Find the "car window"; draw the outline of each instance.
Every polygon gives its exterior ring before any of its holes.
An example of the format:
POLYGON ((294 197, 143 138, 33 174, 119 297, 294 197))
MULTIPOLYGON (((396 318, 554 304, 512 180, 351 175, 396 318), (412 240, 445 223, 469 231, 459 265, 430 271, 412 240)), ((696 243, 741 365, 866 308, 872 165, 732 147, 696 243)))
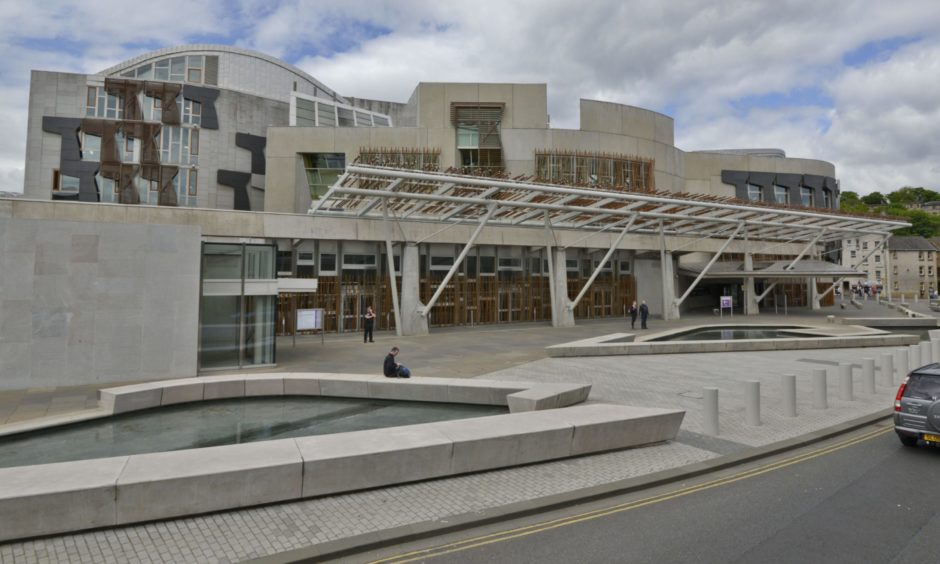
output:
POLYGON ((910 376, 903 396, 918 399, 924 399, 935 400, 940 398, 940 377, 936 376, 917 374, 910 374, 910 376))

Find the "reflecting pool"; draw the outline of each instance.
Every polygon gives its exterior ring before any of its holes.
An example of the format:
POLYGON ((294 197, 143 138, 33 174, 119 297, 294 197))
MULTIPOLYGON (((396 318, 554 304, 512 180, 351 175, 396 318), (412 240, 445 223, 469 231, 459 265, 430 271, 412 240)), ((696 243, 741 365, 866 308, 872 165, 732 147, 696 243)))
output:
POLYGON ((7 437, 0 437, 0 467, 6 467, 158 452, 363 430, 508 413, 508 407, 496 406, 304 396, 221 400, 184 404, 125 414, 7 437))

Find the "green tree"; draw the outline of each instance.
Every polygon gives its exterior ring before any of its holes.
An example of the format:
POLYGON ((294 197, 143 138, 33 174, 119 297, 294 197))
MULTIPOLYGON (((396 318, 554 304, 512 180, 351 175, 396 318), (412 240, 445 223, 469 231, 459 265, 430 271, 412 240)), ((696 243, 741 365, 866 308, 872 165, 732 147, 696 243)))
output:
POLYGON ((876 191, 862 197, 860 201, 870 206, 888 204, 888 199, 881 193, 876 191))
POLYGON ((839 198, 840 206, 840 210, 850 213, 867 213, 869 210, 869 206, 861 201, 858 193, 851 191, 842 191, 839 198))
POLYGON ((940 193, 921 187, 903 187, 893 192, 888 194, 888 200, 893 204, 908 205, 917 204, 921 204, 932 201, 940 201, 940 193))

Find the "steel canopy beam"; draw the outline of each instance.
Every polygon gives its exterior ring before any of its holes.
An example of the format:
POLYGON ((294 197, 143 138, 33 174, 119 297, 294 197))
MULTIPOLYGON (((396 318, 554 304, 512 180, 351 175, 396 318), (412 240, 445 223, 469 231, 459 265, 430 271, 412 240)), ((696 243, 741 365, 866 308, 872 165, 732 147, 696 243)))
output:
POLYGON ((575 299, 567 305, 568 309, 573 310, 584 296, 604 267, 604 266, 616 250, 626 234, 627 234, 635 221, 637 216, 633 216, 610 247, 592 274, 575 299))
POLYGON ((676 308, 678 308, 692 292, 700 281, 707 273, 724 251, 737 236, 740 231, 744 228, 745 223, 741 222, 730 238, 727 239, 710 261, 681 297, 673 301, 676 308))

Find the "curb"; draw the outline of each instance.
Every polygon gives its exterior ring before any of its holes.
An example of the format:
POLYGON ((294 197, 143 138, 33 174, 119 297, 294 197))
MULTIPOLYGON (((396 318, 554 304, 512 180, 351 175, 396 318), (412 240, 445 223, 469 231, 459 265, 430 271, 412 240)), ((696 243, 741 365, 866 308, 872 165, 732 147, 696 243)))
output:
POLYGON ((390 546, 477 527, 505 520, 517 518, 658 486, 698 476, 799 448, 866 426, 891 416, 894 410, 889 408, 811 433, 709 460, 636 477, 518 502, 478 511, 371 532, 244 561, 256 564, 274 564, 329 560, 390 546))

